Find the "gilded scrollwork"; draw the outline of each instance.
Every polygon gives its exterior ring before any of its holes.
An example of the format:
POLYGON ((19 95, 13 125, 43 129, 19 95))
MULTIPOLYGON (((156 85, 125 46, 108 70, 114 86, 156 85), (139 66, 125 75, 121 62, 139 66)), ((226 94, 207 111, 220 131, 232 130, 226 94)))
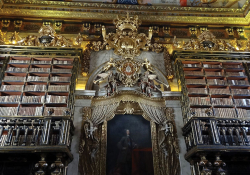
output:
MULTIPOLYGON (((143 33, 138 34, 137 30, 141 22, 138 17, 139 16, 130 17, 128 13, 126 17, 122 17, 118 16, 114 19, 113 23, 115 24, 117 29, 116 33, 112 33, 106 34, 106 30, 104 26, 102 28, 103 42, 98 45, 96 50, 106 47, 106 49, 114 49, 114 53, 118 55, 125 56, 131 56, 131 57, 140 55, 142 49, 143 50, 149 50, 149 47, 152 36, 152 31, 150 28, 149 32, 149 36, 147 36, 143 33)), ((92 44, 96 45, 96 42, 92 44)))
POLYGON ((6 32, 2 32, 0 29, 0 44, 5 44, 6 32))
POLYGON ((199 39, 193 39, 193 38, 183 44, 174 37, 173 44, 173 46, 177 49, 179 48, 185 50, 198 50, 217 51, 249 51, 250 49, 249 38, 246 42, 246 40, 237 40, 236 38, 232 40, 218 39, 208 30, 204 30, 197 38, 199 39))

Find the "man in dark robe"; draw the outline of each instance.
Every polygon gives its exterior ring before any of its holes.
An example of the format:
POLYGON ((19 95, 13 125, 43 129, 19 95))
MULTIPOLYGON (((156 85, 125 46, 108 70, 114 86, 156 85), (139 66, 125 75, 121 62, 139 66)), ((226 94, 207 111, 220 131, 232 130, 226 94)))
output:
POLYGON ((120 151, 119 152, 118 158, 117 161, 117 166, 121 168, 121 174, 124 175, 131 175, 132 165, 132 152, 133 150, 136 146, 136 144, 135 144, 130 136, 130 132, 127 128, 126 130, 126 136, 122 137, 120 141, 119 141, 117 145, 120 151))

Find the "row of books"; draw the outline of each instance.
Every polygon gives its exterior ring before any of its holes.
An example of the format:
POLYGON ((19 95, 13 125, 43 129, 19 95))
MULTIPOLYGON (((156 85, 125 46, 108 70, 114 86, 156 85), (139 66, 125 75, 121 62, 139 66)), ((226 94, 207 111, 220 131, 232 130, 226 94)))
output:
POLYGON ((55 116, 63 116, 67 115, 68 108, 64 107, 45 107, 44 112, 43 114, 43 107, 20 107, 18 111, 18 107, 0 107, 0 116, 42 116, 42 114, 46 116, 50 116, 48 115, 55 116), (52 111, 53 111, 53 113, 49 112, 52 111))
POLYGON ((59 96, 47 95, 46 98, 46 103, 67 103, 68 96, 59 96))
POLYGON ((250 99, 234 99, 236 105, 239 106, 250 106, 250 99))
POLYGON ((228 84, 231 85, 249 85, 249 82, 245 80, 228 80, 228 84))
POLYGON ((203 67, 206 68, 221 68, 223 67, 219 64, 203 64, 203 67))
MULTIPOLYGON (((204 76, 204 72, 202 71, 184 71, 184 74, 187 75, 193 75, 200 76, 204 76)), ((210 76, 223 76, 225 75, 224 72, 210 72, 206 71, 205 74, 205 75, 210 76)), ((229 76, 246 76, 244 72, 226 72, 226 75, 229 76)))
POLYGON ((231 89, 232 94, 237 95, 250 95, 250 90, 248 89, 231 89))
POLYGON ((238 118, 246 118, 250 116, 249 113, 250 115, 249 111, 250 113, 250 111, 245 109, 239 108, 237 108, 238 118))
POLYGON ((64 77, 54 76, 50 78, 50 81, 52 81, 59 82, 57 81, 67 82, 71 81, 71 77, 64 77))
POLYGON ((210 97, 189 97, 189 101, 191 105, 211 105, 210 101, 210 97))
POLYGON ((213 116, 213 113, 210 113, 213 111, 209 108, 190 108, 189 117, 206 117, 213 116))
POLYGON ((208 92, 210 92, 210 94, 230 94, 230 89, 221 89, 209 88, 209 91, 208 90, 207 88, 187 88, 188 92, 192 94, 208 94, 208 92))
POLYGON ((207 83, 211 85, 226 85, 226 81, 218 79, 207 79, 207 83))
POLYGON ((47 89, 47 85, 27 85, 24 87, 24 91, 46 91, 47 89))
POLYGON ((46 96, 23 96, 22 98, 22 102, 25 103, 44 103, 45 97, 46 96))
POLYGON ((224 76, 224 72, 211 72, 207 71, 206 70, 205 75, 210 76, 224 76))
MULTIPOLYGON (((31 60, 31 63, 34 64, 65 64, 70 65, 74 62, 70 60, 58 60, 54 59, 53 62, 49 60, 31 60)), ((10 62, 9 63, 25 64, 29 64, 30 63, 30 59, 26 60, 28 59, 23 60, 21 59, 12 59, 8 61, 10 62)))
POLYGON ((0 107, 0 116, 16 116, 17 114, 18 107, 0 107))
POLYGON ((18 112, 18 116, 42 116, 42 111, 43 107, 20 107, 18 112))
MULTIPOLYGON (((5 76, 4 79, 4 81, 19 81, 24 82, 26 79, 26 77, 20 76, 5 76)), ((27 79, 27 81, 40 81, 47 82, 48 80, 48 76, 44 77, 36 76, 28 76, 27 79)), ((62 83, 62 81, 65 82, 69 82, 71 79, 71 77, 62 77, 54 76, 56 77, 52 77, 51 76, 50 81, 57 82, 61 81, 62 83)))
POLYGON ((51 85, 49 86, 48 87, 48 91, 69 91, 70 90, 70 86, 68 85, 51 85))
POLYGON ((187 85, 188 84, 206 84, 206 83, 205 79, 185 79, 187 85))
MULTIPOLYGON (((21 96, 15 95, 11 96, 0 96, 0 103, 19 103, 20 101, 23 103, 44 103, 45 101, 45 96, 22 96, 22 100, 21 100, 21 96)), ((46 103, 67 103, 68 97, 69 96, 61 96, 47 95, 46 98, 46 103)))
POLYGON ((9 60, 9 63, 13 63, 24 64, 29 64, 30 62, 30 60, 9 60))
POLYGON ((201 76, 202 76, 205 74, 201 71, 184 71, 184 74, 187 75, 201 76))
POLYGON ((234 105, 234 102, 235 102, 236 107, 237 106, 250 106, 250 99, 234 99, 234 101, 233 103, 233 99, 229 98, 211 98, 211 103, 210 101, 210 97, 189 97, 189 101, 190 105, 219 105, 223 106, 230 105, 234 105))
MULTIPOLYGON (((26 68, 12 67, 8 67, 6 71, 7 72, 20 72, 24 73, 29 72, 33 72, 31 73, 38 72, 48 73, 50 72, 50 68, 36 68, 30 67, 32 68, 26 68)), ((71 69, 62 69, 52 68, 51 72, 54 73, 71 73, 71 69)))
POLYGON ((188 92, 188 93, 199 94, 208 94, 208 89, 206 88, 187 88, 188 92))
POLYGON ((22 91, 23 89, 23 85, 2 85, 0 89, 0 91, 22 91))
MULTIPOLYGON (((226 81, 225 80, 215 79, 207 79, 207 83, 210 85, 226 85, 226 81)), ((249 85, 249 82, 246 80, 227 80, 228 84, 231 85, 249 85)), ((186 79, 186 84, 206 84, 206 80, 204 79, 186 79)))
POLYGON ((243 66, 239 64, 223 64, 223 67, 226 68, 233 68, 231 69, 238 68, 243 68, 243 66))
POLYGON ((20 102, 21 98, 19 95, 15 95, 11 96, 0 96, 0 103, 8 103, 6 102, 12 103, 16 103, 20 102))
POLYGON ((29 68, 29 72, 42 72, 49 73, 50 72, 50 68, 29 68))
POLYGON ((4 79, 4 81, 17 81, 24 82, 26 79, 26 77, 18 76, 5 76, 4 79))
POLYGON ((189 114, 190 117, 205 117, 214 116, 222 118, 240 118, 247 117, 247 115, 246 110, 242 109, 237 109, 239 114, 239 117, 237 114, 235 109, 233 108, 216 108, 210 109, 212 108, 191 108, 189 114))
MULTIPOLYGON (((35 92, 46 91, 47 89, 47 85, 25 85, 24 90, 25 91, 37 91, 35 92)), ((0 89, 0 91, 14 91, 19 92, 23 90, 23 85, 2 85, 0 89)), ((69 85, 49 85, 48 87, 48 91, 69 91, 70 87, 69 85)))
POLYGON ((7 72, 28 72, 28 68, 24 68, 14 67, 8 67, 6 71, 7 72))
POLYGON ((52 62, 53 61, 41 60, 37 61, 39 60, 32 60, 31 63, 34 64, 51 64, 52 62))
POLYGON ((183 64, 184 67, 202 67, 202 65, 200 64, 183 64))
MULTIPOLYGON (((224 68, 222 67, 227 68, 233 68, 231 69, 235 68, 233 69, 238 68, 243 68, 243 66, 239 64, 221 64, 223 65, 217 64, 203 64, 203 67, 206 68, 224 68)), ((184 67, 202 67, 202 64, 196 63, 194 64, 183 64, 184 67)))
POLYGON ((218 117, 225 118, 237 118, 236 110, 233 108, 214 108, 213 111, 214 111, 214 115, 218 117))
POLYGON ((230 98, 211 98, 211 101, 213 105, 226 105, 224 106, 229 105, 233 105, 233 100, 230 98))
POLYGON ((243 72, 226 72, 226 75, 229 76, 245 76, 245 73, 243 72))
POLYGON ((52 72, 53 73, 71 73, 71 69, 54 69, 53 67, 52 72))
POLYGON ((74 62, 67 60, 53 60, 53 64, 65 64, 70 65, 74 62))
POLYGON ((65 116, 66 115, 66 111, 69 109, 65 107, 45 107, 44 111, 44 115, 48 115, 49 117, 49 115, 54 116, 65 116), (51 115, 50 112, 52 109, 53 113, 51 115))
POLYGON ((27 79, 27 81, 48 81, 48 77, 44 77, 34 76, 28 76, 27 79))

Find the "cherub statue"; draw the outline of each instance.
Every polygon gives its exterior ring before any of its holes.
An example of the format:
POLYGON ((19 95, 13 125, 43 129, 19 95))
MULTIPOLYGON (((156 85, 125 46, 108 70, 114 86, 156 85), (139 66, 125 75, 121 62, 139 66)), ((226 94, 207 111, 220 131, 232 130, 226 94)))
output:
POLYGON ((154 73, 153 67, 152 66, 148 60, 147 59, 146 57, 144 60, 144 63, 142 63, 142 67, 143 65, 147 71, 150 72, 154 73))
POLYGON ((113 67, 117 66, 116 65, 113 58, 110 58, 110 60, 104 68, 103 66, 103 71, 105 72, 112 68, 113 67))
POLYGON ((93 135, 95 130, 99 129, 95 126, 94 125, 92 121, 88 119, 87 121, 89 126, 87 129, 86 127, 86 131, 88 135, 88 137, 94 139, 94 135, 93 135))

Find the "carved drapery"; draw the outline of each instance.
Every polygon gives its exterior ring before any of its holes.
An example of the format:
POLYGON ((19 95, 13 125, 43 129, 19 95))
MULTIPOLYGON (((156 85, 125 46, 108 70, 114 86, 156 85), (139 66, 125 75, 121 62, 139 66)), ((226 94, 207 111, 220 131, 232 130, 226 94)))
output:
POLYGON ((107 129, 107 121, 113 118, 118 105, 122 105, 121 101, 129 103, 138 103, 144 113, 143 112, 143 117, 151 123, 152 144, 154 163, 154 169, 155 175, 180 175, 179 150, 174 119, 173 108, 164 108, 164 100, 157 98, 157 99, 128 94, 124 95, 121 94, 112 98, 102 99, 94 98, 92 102, 93 107, 85 108, 83 110, 84 114, 81 140, 80 145, 80 156, 79 169, 82 175, 106 175, 106 163, 107 129))
POLYGON ((159 166, 159 169, 157 174, 162 175, 179 175, 180 173, 179 151, 179 148, 177 138, 177 132, 174 120, 174 116, 173 112, 174 112, 172 108, 167 108, 157 107, 141 103, 139 104, 144 112, 143 116, 144 115, 147 115, 151 120, 157 124, 155 127, 157 144, 154 146, 156 147, 158 151, 158 155, 154 155, 154 166, 159 166), (158 158, 155 157, 157 156, 158 158))
POLYGON ((100 170, 100 167, 103 167, 103 159, 106 160, 103 156, 103 145, 103 141, 102 133, 105 132, 105 127, 103 127, 103 123, 105 124, 106 120, 114 116, 114 112, 118 106, 120 104, 116 102, 106 105, 102 105, 94 106, 91 108, 83 108, 84 117, 83 120, 82 135, 81 137, 82 141, 80 145, 79 154, 80 152, 79 171, 80 171, 82 175, 100 175, 104 173, 100 170))

